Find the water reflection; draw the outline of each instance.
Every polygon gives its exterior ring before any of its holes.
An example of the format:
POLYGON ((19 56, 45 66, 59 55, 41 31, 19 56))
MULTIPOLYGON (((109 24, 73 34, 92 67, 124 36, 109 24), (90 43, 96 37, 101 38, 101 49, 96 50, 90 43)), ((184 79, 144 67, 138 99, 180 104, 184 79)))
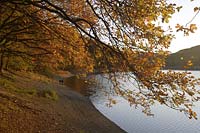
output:
POLYGON ((67 86, 68 86, 77 92, 78 92, 83 95, 85 96, 89 96, 88 97, 94 93, 95 92, 91 89, 88 88, 91 88, 91 84, 92 85, 88 80, 74 76, 67 78, 64 80, 64 84, 67 86))
MULTIPOLYGON (((200 132, 200 103, 196 103, 194 109, 198 115, 198 120, 190 119, 183 113, 180 113, 179 111, 171 109, 158 103, 154 104, 151 108, 152 113, 154 113, 154 116, 148 116, 144 114, 140 108, 135 108, 134 106, 130 106, 130 104, 120 96, 114 95, 113 91, 108 87, 112 84, 108 80, 104 79, 101 75, 96 76, 96 78, 101 81, 101 87, 97 89, 95 86, 89 84, 84 80, 77 79, 76 77, 72 77, 66 80, 65 79, 65 84, 73 88, 77 91, 85 95, 90 96, 91 101, 98 110, 108 118, 119 126, 126 131, 130 133, 186 133, 190 132, 192 133, 196 133, 200 132), (117 104, 113 106, 107 106, 109 101, 107 100, 111 97, 115 99, 117 104), (112 96, 107 94, 112 93, 112 96), (91 94, 91 89, 93 90, 91 94)), ((200 71, 192 71, 193 75, 196 77, 200 77, 200 71)), ((130 83, 127 83, 126 87, 130 87, 130 83)))
MULTIPOLYGON (((121 127, 121 128, 130 133, 189 133, 187 132, 195 133, 200 132, 200 103, 196 103, 194 109, 194 111, 196 111, 198 115, 198 120, 190 119, 183 113, 178 112, 180 111, 174 110, 158 103, 154 104, 151 108, 151 110, 154 115, 155 116, 148 116, 144 114, 140 108, 135 108, 134 106, 130 106, 130 105, 127 101, 120 97, 116 95, 112 97, 116 100, 117 104, 111 107, 106 106, 108 101, 106 96, 104 94, 102 90, 97 90, 95 94, 89 97, 97 109, 107 117, 121 127)), ((192 71, 193 75, 197 77, 200 77, 200 72, 198 71, 192 71)), ((107 84, 105 79, 102 83, 106 89, 107 84)), ((129 83, 127 83, 127 87, 131 87, 129 83)))

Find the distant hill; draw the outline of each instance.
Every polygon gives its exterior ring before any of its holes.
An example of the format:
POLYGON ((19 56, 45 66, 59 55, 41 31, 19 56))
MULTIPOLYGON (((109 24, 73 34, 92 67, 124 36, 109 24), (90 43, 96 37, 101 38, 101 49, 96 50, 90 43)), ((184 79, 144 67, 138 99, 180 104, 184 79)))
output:
POLYGON ((169 55, 167 59, 166 60, 166 69, 183 69, 198 70, 196 69, 200 70, 200 45, 186 49, 184 49, 175 53, 169 55), (189 63, 187 62, 192 62, 192 65, 188 68, 183 67, 185 66, 189 63))

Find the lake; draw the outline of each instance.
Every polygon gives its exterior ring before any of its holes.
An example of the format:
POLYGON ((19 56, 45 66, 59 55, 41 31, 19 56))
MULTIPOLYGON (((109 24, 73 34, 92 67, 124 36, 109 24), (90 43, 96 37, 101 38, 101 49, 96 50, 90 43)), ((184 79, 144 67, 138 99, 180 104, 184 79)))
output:
MULTIPOLYGON (((107 106, 108 102, 108 97, 109 96, 105 95, 105 91, 110 91, 108 86, 109 86, 107 79, 105 79, 100 75, 96 75, 97 79, 101 79, 102 86, 104 86, 104 89, 101 89, 93 88, 90 86, 86 86, 94 91, 88 91, 91 92, 89 97, 93 104, 102 114, 115 123, 120 127, 126 131, 130 133, 190 133, 199 133, 200 131, 200 102, 196 103, 194 108, 193 109, 197 112, 198 116, 198 120, 193 119, 189 119, 184 113, 180 113, 180 111, 174 110, 158 103, 152 106, 151 109, 154 116, 148 116, 143 113, 141 109, 137 109, 133 106, 129 106, 131 105, 125 100, 123 98, 116 95, 112 95, 116 102, 116 104, 112 106, 107 106)), ((192 71, 192 74, 196 77, 200 78, 200 71, 192 71)), ((128 87, 130 83, 127 83, 127 87, 128 87)))

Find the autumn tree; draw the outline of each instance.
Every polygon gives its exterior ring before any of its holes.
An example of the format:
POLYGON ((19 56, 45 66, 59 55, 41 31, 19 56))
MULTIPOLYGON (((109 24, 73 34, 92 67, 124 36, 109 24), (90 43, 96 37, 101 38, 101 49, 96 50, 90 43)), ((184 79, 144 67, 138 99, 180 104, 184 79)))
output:
MULTIPOLYGON (((174 35, 167 33, 159 23, 168 23, 172 15, 178 10, 181 10, 176 5, 165 0, 75 0, 71 1, 67 0, 2 0, 1 3, 8 3, 33 7, 37 10, 42 10, 42 14, 37 18, 42 20, 46 19, 46 22, 53 22, 55 26, 49 25, 47 26, 60 36, 61 40, 56 40, 59 42, 63 42, 63 53, 56 50, 54 54, 71 57, 64 60, 81 69, 80 73, 84 73, 92 72, 97 64, 103 64, 101 72, 108 73, 113 82, 115 92, 125 98, 132 104, 139 105, 144 107, 144 112, 148 114, 150 113, 150 105, 157 101, 170 107, 185 112, 191 117, 196 118, 196 114, 192 110, 192 102, 199 100, 199 92, 195 87, 195 85, 199 84, 199 81, 187 73, 173 72, 172 71, 166 72, 161 71, 161 69, 165 64, 164 59, 168 53, 166 50, 169 46, 174 35), (119 77, 123 77, 127 76, 137 81, 138 85, 137 90, 134 88, 127 90, 120 88, 115 71, 116 72, 130 72, 128 73, 121 73, 119 77), (49 18, 56 18, 52 21, 49 18), (62 29, 60 33, 57 29, 62 29)), ((179 31, 183 30, 186 34, 192 32, 196 29, 195 25, 191 25, 188 29, 177 24, 179 31)), ((53 43, 52 47, 56 46, 57 43, 53 43)))
POLYGON ((0 49, 1 59, 1 72, 5 64, 5 60, 7 59, 7 63, 9 63, 9 60, 16 60, 17 58, 23 60, 31 60, 34 58, 52 53, 48 49, 48 40, 49 40, 45 29, 41 26, 40 19, 38 19, 38 15, 36 14, 40 11, 38 10, 34 10, 31 6, 27 6, 19 5, 8 3, 1 3, 1 10, 0 8, 1 13, 0 28, 1 45, 0 49), (44 35, 43 39, 41 36, 44 35))
POLYGON ((81 37, 78 32, 73 29, 69 24, 65 24, 60 21, 59 18, 54 15, 44 11, 31 5, 27 5, 5 1, 7 2, 1 2, 0 35, 1 42, 0 53, 1 61, 0 66, 0 70, 7 69, 7 67, 11 67, 17 69, 27 69, 25 65, 31 66, 33 70, 40 70, 45 68, 43 67, 51 67, 55 68, 62 65, 59 64, 66 64, 68 65, 73 64, 78 68, 90 69, 91 72, 92 68, 92 64, 87 66, 85 61, 89 60, 87 53, 84 49, 83 44, 81 37), (87 58, 86 60, 82 60, 81 58, 87 58))

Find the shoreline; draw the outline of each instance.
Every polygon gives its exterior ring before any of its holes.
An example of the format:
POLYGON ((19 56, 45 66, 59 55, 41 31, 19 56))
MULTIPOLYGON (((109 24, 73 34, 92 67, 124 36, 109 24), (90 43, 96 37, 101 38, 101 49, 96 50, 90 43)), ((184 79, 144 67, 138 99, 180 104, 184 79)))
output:
POLYGON ((117 125, 106 117, 97 109, 95 107, 92 103, 89 97, 83 95, 75 91, 71 88, 68 92, 68 94, 70 90, 71 92, 71 93, 75 99, 73 99, 80 102, 76 103, 74 103, 78 106, 74 108, 80 109, 81 114, 84 115, 85 118, 84 118, 81 116, 85 126, 86 124, 88 128, 85 129, 86 132, 91 133, 104 133, 108 132, 112 133, 122 133, 126 132, 117 125), (86 122, 88 121, 89 123, 86 122), (73 93, 75 94, 72 94, 73 93), (81 106, 83 107, 80 107, 81 106), (86 120, 83 120, 84 119, 86 120))
POLYGON ((70 88, 64 85, 59 84, 57 79, 52 80, 46 79, 40 75, 39 76, 34 74, 23 72, 16 72, 15 75, 9 73, 5 73, 6 77, 0 77, 0 120, 1 118, 0 127, 0 133, 15 132, 21 132, 54 133, 104 133, 108 132, 112 133, 121 133, 125 132, 121 128, 111 121, 98 111, 89 99, 70 88), (48 88, 55 91, 58 95, 58 99, 54 100, 39 96, 37 93, 25 94, 23 93, 27 93, 27 89, 31 89, 36 88, 37 91, 42 90, 45 88, 48 88), (24 87, 25 91, 20 89, 20 91, 10 90, 11 89, 18 89, 24 87), (18 88, 12 88, 11 85, 13 85, 18 88), (8 82, 7 78, 13 79, 8 82), (7 86, 3 86, 5 81, 7 86))
MULTIPOLYGON (((89 105, 87 105, 92 107, 90 108, 94 108, 91 110, 94 110, 96 112, 95 115, 99 115, 99 117, 103 117, 100 119, 106 119, 104 120, 109 121, 109 125, 110 129, 109 130, 111 131, 102 131, 104 132, 108 132, 112 133, 111 132, 115 133, 119 132, 123 133, 123 132, 125 133, 125 131, 119 127, 116 123, 113 122, 105 116, 97 109, 96 108, 93 104, 91 100, 90 101, 89 96, 86 91, 85 95, 84 93, 83 93, 79 90, 80 88, 76 89, 78 88, 73 88, 74 86, 72 84, 68 86, 68 85, 65 84, 65 82, 66 80, 71 78, 75 76, 73 74, 65 75, 66 74, 62 75, 62 77, 64 80, 64 86, 66 86, 69 90, 70 91, 77 94, 77 97, 79 94, 79 96, 84 98, 89 105), (113 130, 112 127, 110 127, 111 126, 113 126, 115 128, 117 128, 113 130)), ((85 88, 82 88, 83 90, 87 89, 84 87, 88 87, 88 83, 85 83, 84 80, 80 79, 78 79, 78 83, 81 84, 85 84, 80 86, 82 86, 85 88)), ((93 132, 95 132, 94 130, 93 132)), ((97 130, 96 132, 98 132, 97 130)))

